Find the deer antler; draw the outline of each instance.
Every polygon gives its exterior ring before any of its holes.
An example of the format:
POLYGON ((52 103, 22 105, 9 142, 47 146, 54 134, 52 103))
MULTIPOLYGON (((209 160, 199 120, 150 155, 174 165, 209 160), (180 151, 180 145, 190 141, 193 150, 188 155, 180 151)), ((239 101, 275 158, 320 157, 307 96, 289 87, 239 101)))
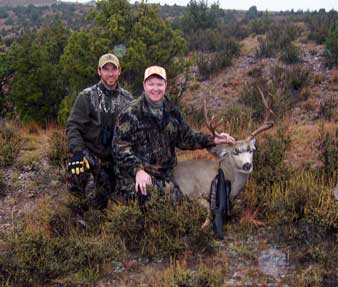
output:
POLYGON ((207 102, 207 98, 206 96, 204 97, 203 106, 204 116, 206 124, 208 129, 212 132, 213 136, 216 136, 220 134, 216 131, 216 130, 219 125, 223 122, 223 118, 216 120, 213 114, 210 120, 208 117, 207 102))
MULTIPOLYGON (((270 107, 269 106, 264 94, 260 88, 258 88, 261 96, 261 98, 265 108, 265 112, 264 121, 262 125, 256 130, 252 132, 248 138, 248 139, 252 139, 253 138, 258 134, 266 130, 271 128, 274 124, 274 121, 268 119, 271 114, 274 114, 270 107)), ((271 106, 272 104, 272 99, 270 104, 271 106)))

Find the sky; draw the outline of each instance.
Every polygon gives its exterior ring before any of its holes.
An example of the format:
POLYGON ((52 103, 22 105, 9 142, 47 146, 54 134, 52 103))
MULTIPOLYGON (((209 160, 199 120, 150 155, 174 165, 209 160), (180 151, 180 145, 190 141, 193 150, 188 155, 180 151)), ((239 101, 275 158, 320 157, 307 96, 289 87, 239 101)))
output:
MULTIPOLYGON (((256 6, 258 10, 263 11, 267 10, 272 11, 282 11, 294 9, 294 11, 301 10, 305 11, 308 10, 318 10, 324 7, 328 11, 333 9, 338 11, 338 0, 278 0, 280 1, 272 0, 219 0, 220 7, 226 9, 248 10, 252 6, 256 6)), ((189 2, 189 0, 148 0, 148 3, 156 3, 172 5, 176 4, 179 5, 186 6, 189 2)), ((88 2, 88 0, 67 0, 67 2, 76 2, 81 3, 88 2)), ((217 1, 208 0, 209 5, 217 1)), ((136 1, 132 0, 131 3, 136 1)))

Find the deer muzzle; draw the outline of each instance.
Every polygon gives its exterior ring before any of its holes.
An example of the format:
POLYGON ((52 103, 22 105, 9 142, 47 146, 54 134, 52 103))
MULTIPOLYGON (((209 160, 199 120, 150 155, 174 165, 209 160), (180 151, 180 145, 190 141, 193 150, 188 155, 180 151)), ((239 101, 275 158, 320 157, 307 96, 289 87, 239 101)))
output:
POLYGON ((252 167, 252 163, 246 162, 248 163, 245 163, 242 167, 243 170, 248 172, 249 171, 250 171, 252 167))

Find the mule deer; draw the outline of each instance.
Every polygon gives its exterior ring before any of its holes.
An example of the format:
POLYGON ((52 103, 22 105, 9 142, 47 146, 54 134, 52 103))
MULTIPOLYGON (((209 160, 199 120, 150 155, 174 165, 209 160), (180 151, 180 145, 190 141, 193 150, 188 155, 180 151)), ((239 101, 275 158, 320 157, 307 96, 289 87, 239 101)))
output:
MULTIPOLYGON (((265 114, 264 123, 256 130, 249 135, 246 139, 237 141, 233 144, 224 144, 214 147, 209 150, 212 154, 219 158, 219 160, 196 159, 179 162, 174 171, 174 177, 183 194, 187 196, 191 199, 196 199, 201 205, 209 210, 207 218, 202 227, 203 228, 207 227, 210 223, 211 215, 209 205, 209 196, 211 183, 217 174, 220 167, 223 170, 226 180, 231 181, 231 185, 230 200, 234 199, 243 189, 253 168, 253 153, 255 149, 255 137, 260 133, 272 127, 275 122, 269 121, 269 117, 272 112, 264 96, 263 92, 259 90, 265 109, 265 114)), ((207 116, 206 99, 204 101, 204 114, 207 126, 214 135, 218 135, 216 128, 222 122, 214 123, 214 117, 210 121, 207 116)))

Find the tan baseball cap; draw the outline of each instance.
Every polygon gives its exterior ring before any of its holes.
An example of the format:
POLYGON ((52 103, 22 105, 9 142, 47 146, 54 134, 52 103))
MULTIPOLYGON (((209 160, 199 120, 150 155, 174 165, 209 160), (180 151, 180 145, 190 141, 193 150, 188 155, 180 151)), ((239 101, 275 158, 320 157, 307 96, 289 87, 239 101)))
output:
POLYGON ((118 68, 120 68, 119 60, 115 55, 111 54, 105 54, 101 56, 99 60, 98 67, 101 68, 106 64, 108 63, 112 63, 114 65, 118 68))
POLYGON ((147 68, 146 69, 144 73, 144 81, 152 75, 157 75, 161 77, 165 80, 167 80, 166 72, 164 68, 159 66, 151 66, 147 68))

